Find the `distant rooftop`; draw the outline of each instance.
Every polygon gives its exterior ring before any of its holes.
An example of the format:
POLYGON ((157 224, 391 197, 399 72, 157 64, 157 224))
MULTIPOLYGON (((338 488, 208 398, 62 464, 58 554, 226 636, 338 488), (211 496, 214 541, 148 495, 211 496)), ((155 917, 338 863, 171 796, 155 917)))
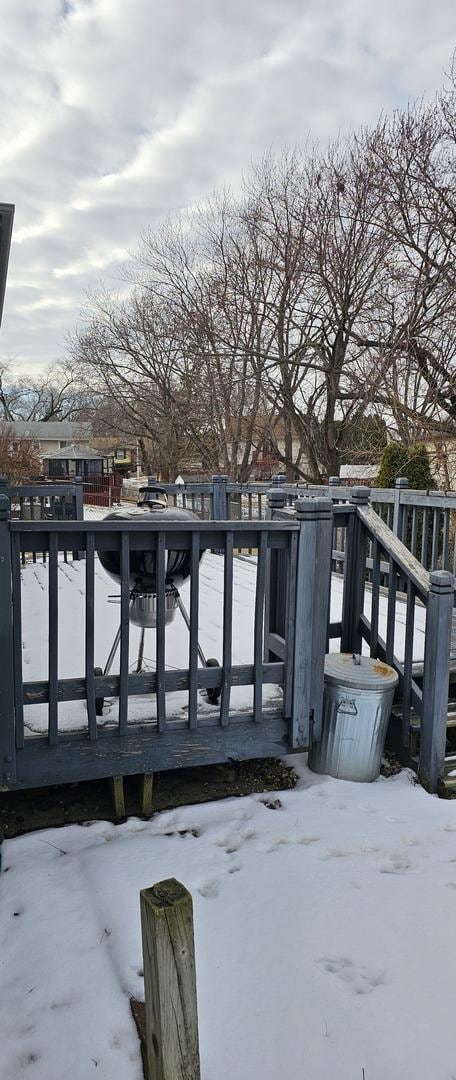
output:
POLYGON ((35 440, 65 440, 72 442, 79 439, 86 440, 90 438, 92 433, 92 426, 90 422, 70 421, 8 421, 2 420, 0 424, 0 430, 7 427, 12 430, 16 438, 29 438, 35 440))
POLYGON ((43 455, 43 460, 49 460, 82 461, 103 459, 103 453, 92 449, 88 446, 82 445, 69 445, 61 449, 47 452, 43 455))

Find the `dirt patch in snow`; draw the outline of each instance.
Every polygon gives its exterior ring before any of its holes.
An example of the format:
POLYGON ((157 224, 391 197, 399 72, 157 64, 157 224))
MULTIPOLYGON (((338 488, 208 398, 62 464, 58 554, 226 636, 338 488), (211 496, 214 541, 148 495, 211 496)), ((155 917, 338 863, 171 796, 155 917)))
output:
MULTIPOLYGON (((154 774, 153 812, 189 805, 259 792, 290 789, 296 785, 297 777, 293 770, 279 759, 264 759, 224 765, 206 766, 154 774)), ((113 806, 108 781, 99 780, 51 787, 4 793, 0 794, 0 829, 7 839, 39 829, 99 819, 114 821, 113 806)), ((127 816, 140 815, 139 777, 126 777, 125 782, 126 806, 127 816)))

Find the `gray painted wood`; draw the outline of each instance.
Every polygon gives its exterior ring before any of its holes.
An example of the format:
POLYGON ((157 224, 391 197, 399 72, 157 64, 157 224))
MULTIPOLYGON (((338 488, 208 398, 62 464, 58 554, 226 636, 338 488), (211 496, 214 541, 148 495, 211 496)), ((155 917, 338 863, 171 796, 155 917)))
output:
POLYGON ((18 772, 16 780, 3 784, 9 788, 28 788, 118 775, 120 761, 123 775, 128 775, 237 760, 282 756, 289 752, 288 724, 281 713, 265 714, 260 726, 242 716, 232 716, 228 727, 201 723, 190 739, 187 725, 167 727, 166 732, 159 733, 155 725, 134 725, 124 737, 102 729, 95 744, 81 738, 80 734, 68 735, 61 733, 57 745, 50 748, 41 737, 27 737, 24 749, 18 752, 18 772))
POLYGON ((149 1080, 200 1080, 200 1071, 193 910, 191 894, 175 879, 168 879, 140 892, 140 900, 144 980, 147 1053, 149 1080))
POLYGON ((433 571, 430 577, 430 588, 427 606, 426 633, 423 685, 423 700, 421 722, 419 777, 424 786, 429 790, 435 792, 444 774, 444 766, 448 705, 449 663, 454 593, 454 578, 448 571, 433 571))
POLYGON ((224 575, 223 624, 222 664, 223 672, 220 711, 220 724, 225 727, 229 721, 229 710, 232 679, 232 629, 233 607, 233 532, 229 529, 225 534, 224 575))
POLYGON ((254 632, 254 719, 258 724, 262 718, 262 674, 264 617, 264 608, 266 581, 267 535, 261 532, 259 541, 255 596, 254 632))
POLYGON ((0 684, 0 790, 13 785, 16 778, 15 715, 14 672, 14 652, 13 639, 11 555, 9 529, 10 502, 6 495, 0 493, 0 651, 2 670, 0 684))
POLYGON ((363 526, 361 511, 369 511, 368 502, 370 493, 368 488, 353 488, 352 495, 352 504, 355 510, 349 522, 348 530, 344 580, 341 648, 341 652, 360 652, 362 638, 360 620, 364 605, 365 570, 367 545, 367 533, 363 526))
POLYGON ((358 510, 358 516, 366 527, 371 536, 375 536, 381 545, 382 549, 387 556, 392 557, 398 569, 413 582, 420 597, 426 598, 429 588, 429 574, 420 563, 392 533, 371 507, 362 505, 358 510))
POLYGON ((198 644, 199 622, 199 564, 200 554, 199 533, 194 532, 192 536, 191 557, 190 600, 189 662, 189 694, 188 701, 189 723, 190 729, 196 729, 198 722, 198 644))
POLYGON ((126 735, 128 719, 128 683, 129 661, 129 613, 130 595, 129 572, 129 533, 123 532, 121 538, 120 568, 121 572, 120 589, 120 663, 119 680, 119 734, 126 735))
MULTIPOLYGON (((157 687, 157 672, 134 673, 128 674, 128 696, 156 693, 157 687)), ((59 679, 58 686, 59 701, 82 700, 86 699, 86 679, 80 678, 59 679)), ((24 682, 23 687, 23 700, 26 705, 45 703, 49 700, 48 680, 24 682)), ((120 680, 118 675, 109 674, 95 677, 95 685, 96 697, 119 697, 120 680)), ((197 679, 199 689, 221 688, 223 679, 222 667, 198 668, 197 679)), ((166 693, 178 690, 185 691, 189 689, 189 671, 185 669, 165 671, 164 682, 166 693)), ((282 685, 284 681, 284 664, 280 661, 270 663, 264 662, 262 666, 263 683, 282 685)), ((231 676, 233 686, 252 685, 254 677, 254 666, 250 665, 233 665, 231 676)))
POLYGON ((22 659, 22 597, 21 574, 21 559, 19 539, 17 534, 12 537, 11 550, 12 578, 12 603, 13 625, 14 683, 15 712, 16 748, 22 748, 24 740, 23 682, 22 659))
POLYGON ((379 610, 380 582, 380 548, 377 538, 375 536, 372 546, 372 562, 373 566, 372 571, 371 608, 371 633, 370 648, 371 656, 377 658, 379 610))
POLYGON ((85 587, 86 594, 85 601, 85 664, 87 704, 89 737, 92 741, 97 738, 97 727, 94 670, 95 664, 94 651, 94 536, 92 532, 87 534, 86 542, 85 587))
POLYGON ((48 587, 48 673, 49 691, 48 714, 48 737, 50 746, 57 742, 58 730, 58 588, 58 534, 54 531, 50 538, 49 550, 48 587))
POLYGON ((329 619, 328 600, 328 583, 331 571, 333 508, 330 499, 301 499, 296 501, 296 516, 300 529, 297 553, 293 701, 290 725, 290 744, 293 749, 308 748, 312 737, 311 723, 317 735, 321 721, 324 665, 327 627, 329 619))
POLYGON ((412 582, 408 580, 407 585, 406 624, 406 631, 404 651, 404 675, 402 693, 401 743, 404 748, 409 747, 410 741, 410 728, 411 694, 413 674, 413 657, 414 637, 415 615, 415 591, 412 582))
POLYGON ((167 555, 165 535, 161 530, 158 535, 157 560, 157 626, 155 631, 156 639, 156 673, 157 679, 156 686, 157 716, 159 731, 163 732, 166 728, 166 705, 165 682, 165 650, 166 646, 165 601, 167 555))

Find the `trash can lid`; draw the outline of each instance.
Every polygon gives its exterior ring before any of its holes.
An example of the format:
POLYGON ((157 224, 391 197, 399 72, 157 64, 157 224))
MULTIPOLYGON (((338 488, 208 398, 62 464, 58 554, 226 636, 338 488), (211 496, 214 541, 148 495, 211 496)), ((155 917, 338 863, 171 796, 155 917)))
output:
POLYGON ((378 659, 351 653, 330 653, 325 656, 325 681, 331 684, 362 690, 370 690, 391 689, 398 683, 398 674, 393 668, 378 659))

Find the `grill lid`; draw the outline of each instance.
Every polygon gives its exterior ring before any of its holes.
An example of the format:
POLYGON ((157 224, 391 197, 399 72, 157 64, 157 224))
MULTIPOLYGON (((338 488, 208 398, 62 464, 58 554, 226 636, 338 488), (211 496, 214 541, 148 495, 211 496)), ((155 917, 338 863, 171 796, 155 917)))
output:
POLYGON ((396 686, 398 682, 398 675, 392 667, 377 659, 350 653, 331 653, 326 655, 324 679, 328 684, 351 688, 355 690, 388 690, 396 686))

